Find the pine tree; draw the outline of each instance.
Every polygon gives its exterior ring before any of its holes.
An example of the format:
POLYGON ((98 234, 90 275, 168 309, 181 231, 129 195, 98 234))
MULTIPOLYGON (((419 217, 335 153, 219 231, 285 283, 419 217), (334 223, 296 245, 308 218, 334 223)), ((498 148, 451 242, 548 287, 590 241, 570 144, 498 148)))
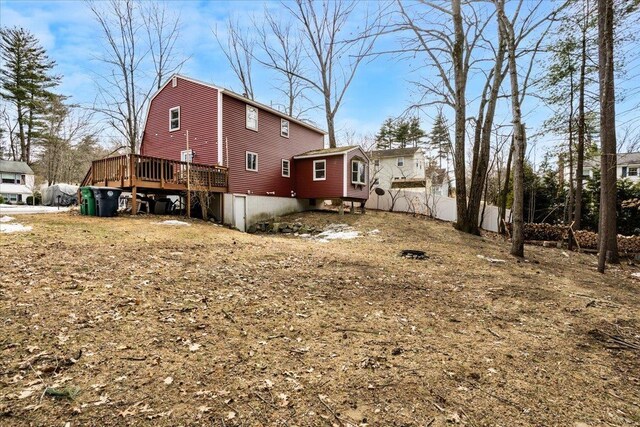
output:
POLYGON ((395 126, 393 121, 391 118, 387 118, 383 123, 379 132, 376 136, 376 148, 380 150, 388 149, 392 148, 392 144, 394 141, 395 136, 394 134, 395 130, 395 126))
POLYGON ((54 96, 51 89, 58 85, 60 78, 51 74, 55 61, 49 59, 44 49, 33 34, 22 28, 0 28, 0 54, 3 65, 0 71, 1 97, 14 107, 14 116, 18 126, 17 138, 20 145, 18 160, 31 164, 31 154, 32 142, 37 136, 40 120, 47 102, 54 96))
POLYGON ((441 111, 440 111, 436 117, 432 130, 429 135, 429 144, 432 149, 436 150, 440 165, 442 168, 442 158, 447 159, 451 149, 451 140, 448 126, 445 118, 441 111))
POLYGON ((409 121, 408 138, 408 142, 412 144, 414 148, 420 145, 422 139, 426 134, 424 130, 420 126, 420 122, 418 117, 412 117, 409 121))

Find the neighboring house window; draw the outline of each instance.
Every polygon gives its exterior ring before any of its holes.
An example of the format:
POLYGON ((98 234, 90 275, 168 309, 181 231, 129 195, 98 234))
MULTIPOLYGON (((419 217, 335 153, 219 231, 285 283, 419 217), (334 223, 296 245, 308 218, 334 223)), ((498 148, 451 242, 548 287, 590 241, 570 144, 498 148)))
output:
POLYGON ((403 167, 404 165, 404 157, 398 157, 397 160, 397 166, 399 167, 403 167))
POLYGON ((2 183, 7 184, 21 184, 20 179, 20 175, 15 174, 11 173, 3 173, 2 176, 2 183))
POLYGON ((282 176, 285 177, 290 177, 290 161, 288 160, 282 159, 282 176))
POLYGON ((174 107, 169 110, 170 112, 170 131, 175 131, 180 129, 180 107, 174 107))
POLYGON ((622 168, 622 178, 627 177, 627 168, 628 167, 624 166, 622 168))
POLYGON ((638 176, 638 168, 636 167, 629 167, 628 170, 628 176, 638 176))
POLYGON ((246 152, 246 170, 251 171, 258 171, 258 154, 256 153, 250 152, 246 152))
POLYGON ((182 151, 181 152, 181 161, 184 162, 192 163, 193 161, 193 150, 184 150, 182 151))
POLYGON ((281 119, 281 135, 282 137, 289 138, 289 121, 284 119, 281 119))
POLYGON ((315 160, 313 163, 313 173, 314 173, 313 177, 313 181, 326 180, 326 160, 315 160))
POLYGON ((246 107, 246 128, 251 130, 258 131, 258 109, 255 107, 247 104, 246 107))
POLYGON ((379 167, 380 163, 380 160, 379 159, 375 159, 374 162, 374 166, 379 167))
POLYGON ((352 184, 356 184, 363 185, 365 184, 365 166, 364 162, 357 160, 353 160, 351 164, 351 180, 352 184))

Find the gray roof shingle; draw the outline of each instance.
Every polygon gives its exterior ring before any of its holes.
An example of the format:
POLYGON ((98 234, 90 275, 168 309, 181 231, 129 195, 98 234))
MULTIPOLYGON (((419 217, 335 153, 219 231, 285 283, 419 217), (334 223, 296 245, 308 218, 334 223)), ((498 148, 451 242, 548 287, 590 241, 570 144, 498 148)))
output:
POLYGON ((34 174, 33 170, 30 168, 26 162, 15 161, 5 160, 0 160, 0 172, 8 173, 25 174, 34 174))

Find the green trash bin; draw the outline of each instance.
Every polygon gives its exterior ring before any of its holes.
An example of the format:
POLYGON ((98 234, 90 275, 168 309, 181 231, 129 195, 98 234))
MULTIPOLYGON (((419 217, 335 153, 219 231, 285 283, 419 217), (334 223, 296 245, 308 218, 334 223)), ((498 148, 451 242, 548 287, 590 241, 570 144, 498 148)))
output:
POLYGON ((92 187, 86 186, 88 187, 82 187, 80 188, 82 200, 81 209, 81 215, 96 216, 96 203, 92 187))

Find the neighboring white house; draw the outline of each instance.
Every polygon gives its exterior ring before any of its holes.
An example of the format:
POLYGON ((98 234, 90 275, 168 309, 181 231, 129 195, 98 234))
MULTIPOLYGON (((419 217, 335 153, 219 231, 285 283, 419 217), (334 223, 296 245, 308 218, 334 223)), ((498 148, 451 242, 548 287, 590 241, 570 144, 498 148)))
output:
POLYGON ((34 173, 30 167, 24 162, 4 160, 0 160, 0 174, 1 178, 0 185, 0 195, 8 202, 14 203, 19 202, 26 202, 26 198, 32 195, 35 184, 35 180, 34 173))
POLYGON ((370 155, 371 163, 370 167, 371 172, 372 188, 378 187, 387 190, 393 188, 425 187, 425 154, 423 148, 403 148, 371 151, 370 155))
MULTIPOLYGON (((617 153, 617 160, 616 175, 619 180, 625 178, 635 183, 640 182, 640 152, 633 153, 617 153)), ((585 161, 583 169, 583 177, 593 178, 594 174, 594 170, 600 170, 600 158, 596 157, 585 161)), ((568 180, 568 167, 565 172, 565 176, 568 180)))

